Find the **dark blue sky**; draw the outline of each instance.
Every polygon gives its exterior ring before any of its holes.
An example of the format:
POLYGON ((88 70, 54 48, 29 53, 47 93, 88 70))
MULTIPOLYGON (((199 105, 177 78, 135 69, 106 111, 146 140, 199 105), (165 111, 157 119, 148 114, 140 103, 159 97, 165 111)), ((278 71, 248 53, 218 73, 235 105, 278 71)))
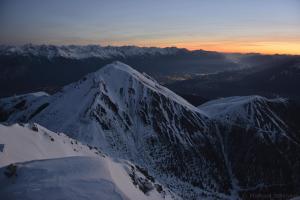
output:
POLYGON ((192 49, 202 48, 211 50, 230 51, 239 51, 243 52, 254 51, 270 53, 300 53, 300 0, 294 0, 178 0, 133 0, 129 1, 123 0, 0 0, 0 42, 8 44, 39 43, 66 44, 89 44, 118 45, 133 44, 143 46, 177 46, 192 49))

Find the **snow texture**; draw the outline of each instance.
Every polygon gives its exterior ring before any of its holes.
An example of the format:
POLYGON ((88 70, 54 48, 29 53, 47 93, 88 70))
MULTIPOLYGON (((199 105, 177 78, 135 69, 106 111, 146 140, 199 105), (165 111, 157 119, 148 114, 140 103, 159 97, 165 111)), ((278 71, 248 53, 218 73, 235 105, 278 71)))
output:
MULTIPOLYGON (((134 185, 128 171, 132 165, 129 161, 115 160, 103 155, 97 148, 88 147, 75 140, 70 138, 62 133, 58 134, 48 130, 43 127, 36 124, 31 124, 20 125, 16 124, 11 126, 6 126, 0 125, 0 143, 4 145, 4 151, 0 153, 0 185, 0 197, 8 200, 13 199, 37 200, 41 199, 71 199, 78 200, 83 199, 92 200, 100 198, 104 200, 135 199, 147 200, 166 199, 171 199, 171 197, 166 191, 162 194, 153 188, 146 194, 134 185), (16 166, 16 173, 9 177, 5 174, 9 169, 9 164, 16 166)), ((139 178, 146 179, 146 177, 140 174, 139 178)))

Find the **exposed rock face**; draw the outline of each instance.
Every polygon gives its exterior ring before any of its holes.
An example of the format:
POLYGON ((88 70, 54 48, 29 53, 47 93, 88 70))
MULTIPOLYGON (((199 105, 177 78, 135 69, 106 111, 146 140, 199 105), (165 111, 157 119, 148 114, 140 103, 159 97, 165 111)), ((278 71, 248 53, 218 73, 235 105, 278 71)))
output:
POLYGON ((281 99, 269 100, 259 96, 241 97, 236 97, 208 102, 199 108, 194 107, 177 95, 160 85, 149 76, 143 75, 126 65, 119 62, 115 62, 102 68, 98 71, 88 75, 79 81, 65 87, 59 92, 51 96, 36 96, 32 99, 28 95, 0 100, 1 112, 6 114, 2 119, 8 123, 23 121, 37 122, 51 130, 64 132, 80 141, 100 148, 105 152, 113 156, 129 159, 146 169, 164 184, 173 192, 185 199, 198 199, 202 197, 207 197, 223 199, 246 197, 251 193, 268 192, 291 192, 296 194, 300 179, 297 173, 300 169, 299 125, 294 121, 295 117, 288 114, 290 103, 281 99))
POLYGON ((299 176, 296 169, 299 169, 299 146, 300 148, 299 119, 295 113, 299 112, 299 108, 292 103, 285 99, 280 98, 274 99, 268 99, 258 96, 247 96, 243 97, 233 97, 221 99, 209 102, 198 107, 208 114, 211 118, 215 120, 222 134, 222 138, 232 171, 238 181, 240 195, 244 198, 251 198, 250 194, 261 193, 271 194, 282 193, 293 193, 295 185, 299 185, 299 176))

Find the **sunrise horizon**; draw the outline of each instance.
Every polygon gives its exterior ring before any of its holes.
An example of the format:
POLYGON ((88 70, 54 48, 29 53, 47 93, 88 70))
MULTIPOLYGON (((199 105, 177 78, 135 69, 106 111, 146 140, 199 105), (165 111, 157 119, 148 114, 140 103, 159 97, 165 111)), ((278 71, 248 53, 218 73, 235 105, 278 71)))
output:
POLYGON ((167 0, 163 2, 155 1, 151 3, 147 1, 113 2, 105 0, 98 1, 92 0, 88 5, 85 1, 79 0, 71 4, 66 0, 60 1, 56 0, 43 2, 35 0, 29 0, 25 2, 5 1, 1 3, 0 16, 0 26, 2 30, 0 34, 0 44, 51 44, 58 45, 75 44, 79 45, 96 44, 118 46, 128 45, 165 47, 174 46, 191 50, 203 49, 209 51, 227 52, 273 54, 283 54, 300 55, 300 49, 300 3, 296 0, 281 1, 277 0, 269 0, 263 1, 255 0, 250 2, 238 1, 228 1, 220 2, 215 0, 207 1, 197 1, 191 0, 184 4, 178 0, 167 0))
MULTIPOLYGON (((195 51, 199 50, 215 52, 223 53, 240 54, 252 54, 275 55, 296 55, 294 56, 300 55, 300 51, 297 49, 291 49, 285 46, 281 46, 282 49, 286 49, 286 51, 284 50, 280 51, 280 50, 273 49, 268 46, 264 46, 261 48, 265 50, 256 50, 252 48, 247 49, 240 46, 225 47, 221 45, 218 48, 218 45, 210 45, 214 47, 212 47, 211 46, 206 44, 202 45, 201 44, 192 46, 179 44, 180 45, 172 44, 168 45, 150 44, 146 44, 124 43, 110 43, 112 44, 106 43, 84 43, 79 42, 69 43, 65 43, 43 42, 39 43, 31 42, 28 42, 24 43, 20 43, 16 44, 12 43, 0 43, 0 45, 11 45, 15 46, 32 45, 46 45, 63 46, 76 45, 83 46, 94 45, 98 45, 104 47, 111 46, 116 47, 127 46, 131 46, 151 48, 151 47, 162 48, 174 48, 185 49, 189 51, 195 51)), ((297 47, 297 44, 293 45, 297 47)))

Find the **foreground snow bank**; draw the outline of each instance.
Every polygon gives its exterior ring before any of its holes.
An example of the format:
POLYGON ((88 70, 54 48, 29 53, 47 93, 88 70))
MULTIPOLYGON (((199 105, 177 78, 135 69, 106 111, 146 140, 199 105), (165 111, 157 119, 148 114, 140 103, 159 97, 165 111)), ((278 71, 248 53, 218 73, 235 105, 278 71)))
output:
POLYGON ((30 125, 24 125, 25 127, 18 124, 15 124, 11 126, 5 126, 0 124, 0 143, 2 146, 2 152, 0 152, 0 167, 13 163, 18 162, 22 162, 34 160, 38 160, 45 159, 66 157, 75 156, 95 156, 100 153, 95 149, 90 150, 90 148, 70 138, 62 133, 58 134, 48 130, 41 126, 36 124, 30 125))
POLYGON ((102 159, 87 157, 71 157, 67 158, 52 159, 40 161, 32 161, 18 165, 17 173, 17 177, 7 178, 4 174, 5 167, 0 170, 0 193, 2 198, 7 200, 11 199, 35 200, 45 199, 43 200, 52 199, 71 199, 75 200, 82 199, 108 199, 113 200, 128 199, 116 186, 112 181, 110 177, 110 173, 106 162, 102 159))
POLYGON ((158 183, 149 179, 146 175, 142 174, 135 165, 125 160, 114 160, 103 154, 96 148, 90 146, 86 146, 75 140, 70 138, 62 133, 55 133, 37 124, 32 124, 5 126, 0 124, 0 168, 0 197, 4 199, 41 200, 55 199, 90 200, 99 199, 103 200, 136 199, 145 200, 168 199, 172 199, 169 193, 158 183), (140 189, 146 187, 147 191, 140 189))

